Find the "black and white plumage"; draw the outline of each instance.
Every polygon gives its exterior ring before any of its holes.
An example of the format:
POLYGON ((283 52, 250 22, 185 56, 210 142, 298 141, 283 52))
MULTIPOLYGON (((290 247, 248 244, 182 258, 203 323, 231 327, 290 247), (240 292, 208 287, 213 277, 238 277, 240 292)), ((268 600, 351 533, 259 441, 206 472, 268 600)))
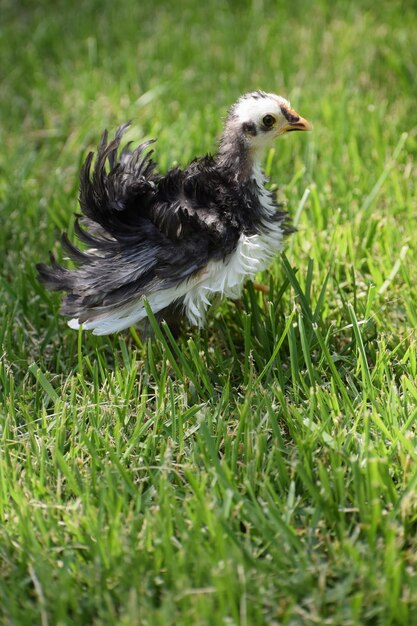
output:
POLYGON ((292 230, 287 213, 279 209, 273 196, 265 187, 266 180, 260 167, 263 154, 277 136, 293 130, 311 130, 311 125, 291 109, 289 102, 280 96, 259 91, 243 95, 229 110, 217 154, 194 160, 184 171, 176 167, 163 176, 157 173, 149 148, 153 141, 142 143, 131 153, 126 147, 119 155, 118 150, 127 125, 121 126, 112 141, 108 142, 107 131, 103 134, 92 170, 93 153, 89 154, 81 171, 80 204, 82 215, 76 218, 75 235, 88 246, 84 252, 76 248, 64 233, 62 243, 69 257, 80 265, 78 269, 69 269, 55 263, 38 265, 39 279, 48 289, 66 291, 61 313, 70 317, 69 326, 76 330, 80 325, 98 335, 113 333, 146 320, 145 298, 158 320, 182 313, 191 324, 202 325, 207 307, 215 294, 235 298, 239 297, 244 281, 267 267, 283 245, 283 237, 292 230))

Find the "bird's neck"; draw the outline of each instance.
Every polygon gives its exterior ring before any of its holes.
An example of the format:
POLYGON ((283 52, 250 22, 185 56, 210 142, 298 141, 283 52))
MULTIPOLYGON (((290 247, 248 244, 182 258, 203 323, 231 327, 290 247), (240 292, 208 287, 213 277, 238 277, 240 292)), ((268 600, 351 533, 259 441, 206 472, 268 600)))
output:
POLYGON ((225 171, 237 182, 244 183, 253 178, 255 171, 260 172, 264 154, 264 150, 258 150, 250 149, 242 136, 238 138, 224 135, 221 139, 216 157, 217 166, 225 171))

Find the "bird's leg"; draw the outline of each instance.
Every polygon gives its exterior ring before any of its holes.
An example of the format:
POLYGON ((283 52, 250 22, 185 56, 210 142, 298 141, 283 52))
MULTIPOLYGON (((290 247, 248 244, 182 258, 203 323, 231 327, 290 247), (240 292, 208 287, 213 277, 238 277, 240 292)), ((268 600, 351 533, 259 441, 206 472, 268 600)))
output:
POLYGON ((266 285, 258 283, 253 283, 253 287, 254 289, 263 293, 269 293, 269 287, 266 285))

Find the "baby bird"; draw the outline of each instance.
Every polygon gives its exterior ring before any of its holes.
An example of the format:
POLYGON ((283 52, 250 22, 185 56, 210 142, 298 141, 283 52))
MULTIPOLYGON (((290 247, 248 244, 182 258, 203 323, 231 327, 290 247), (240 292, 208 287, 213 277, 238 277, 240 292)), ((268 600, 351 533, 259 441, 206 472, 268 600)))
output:
POLYGON ((87 250, 80 250, 71 243, 65 233, 61 242, 69 257, 80 266, 76 269, 68 269, 56 263, 38 265, 39 280, 49 289, 66 291, 61 313, 71 318, 68 325, 75 330, 81 326, 97 335, 114 333, 147 320, 146 300, 158 320, 183 317, 192 325, 203 326, 206 310, 215 294, 236 299, 240 296, 244 282, 266 268, 283 246, 283 238, 293 230, 287 213, 279 209, 273 194, 265 188, 266 180, 261 168, 262 157, 275 139, 286 132, 311 130, 311 124, 294 111, 287 100, 275 94, 258 91, 244 95, 230 108, 216 154, 194 160, 183 170, 176 166, 164 175, 157 173, 149 147, 154 141, 144 142, 131 152, 126 147, 119 154, 119 147, 128 123, 120 127, 110 142, 106 131, 102 136, 93 168, 93 152, 88 155, 82 169, 79 200, 82 215, 77 216, 74 228, 78 239, 87 245, 87 250))

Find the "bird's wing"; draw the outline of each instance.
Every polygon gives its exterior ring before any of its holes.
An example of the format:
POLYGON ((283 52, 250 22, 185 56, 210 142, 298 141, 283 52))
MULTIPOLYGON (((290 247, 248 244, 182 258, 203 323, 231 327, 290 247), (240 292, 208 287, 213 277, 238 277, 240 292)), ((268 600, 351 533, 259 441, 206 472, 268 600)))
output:
POLYGON ((176 169, 163 177, 155 173, 155 166, 150 157, 149 142, 143 143, 131 153, 126 149, 118 156, 120 142, 127 125, 119 128, 113 140, 108 142, 106 132, 98 147, 96 159, 92 169, 93 153, 89 154, 81 171, 80 204, 82 215, 75 223, 75 231, 79 239, 90 247, 84 251, 77 249, 64 234, 61 241, 69 257, 81 266, 77 269, 69 269, 53 262, 52 266, 38 265, 40 280, 50 289, 68 291, 61 313, 81 320, 89 319, 106 310, 125 306, 139 298, 167 289, 173 289, 202 270, 211 259, 225 256, 237 244, 238 226, 226 227, 226 220, 218 213, 209 184, 202 184, 198 166, 191 166, 186 172, 176 169))
POLYGON ((155 163, 151 160, 152 150, 147 150, 155 140, 143 142, 132 153, 127 145, 118 157, 119 144, 129 124, 125 124, 118 129, 113 140, 109 142, 105 131, 98 147, 94 167, 92 167, 94 153, 89 153, 81 171, 80 180, 80 207, 82 212, 81 223, 87 230, 82 230, 79 219, 75 226, 77 237, 89 245, 106 246, 107 242, 138 243, 155 235, 157 231, 164 237, 164 245, 181 243, 185 247, 189 241, 204 235, 214 247, 218 245, 224 248, 224 239, 228 227, 234 228, 233 220, 219 204, 219 186, 218 173, 213 170, 210 157, 194 161, 184 172, 176 167, 163 177, 155 172, 155 163))

